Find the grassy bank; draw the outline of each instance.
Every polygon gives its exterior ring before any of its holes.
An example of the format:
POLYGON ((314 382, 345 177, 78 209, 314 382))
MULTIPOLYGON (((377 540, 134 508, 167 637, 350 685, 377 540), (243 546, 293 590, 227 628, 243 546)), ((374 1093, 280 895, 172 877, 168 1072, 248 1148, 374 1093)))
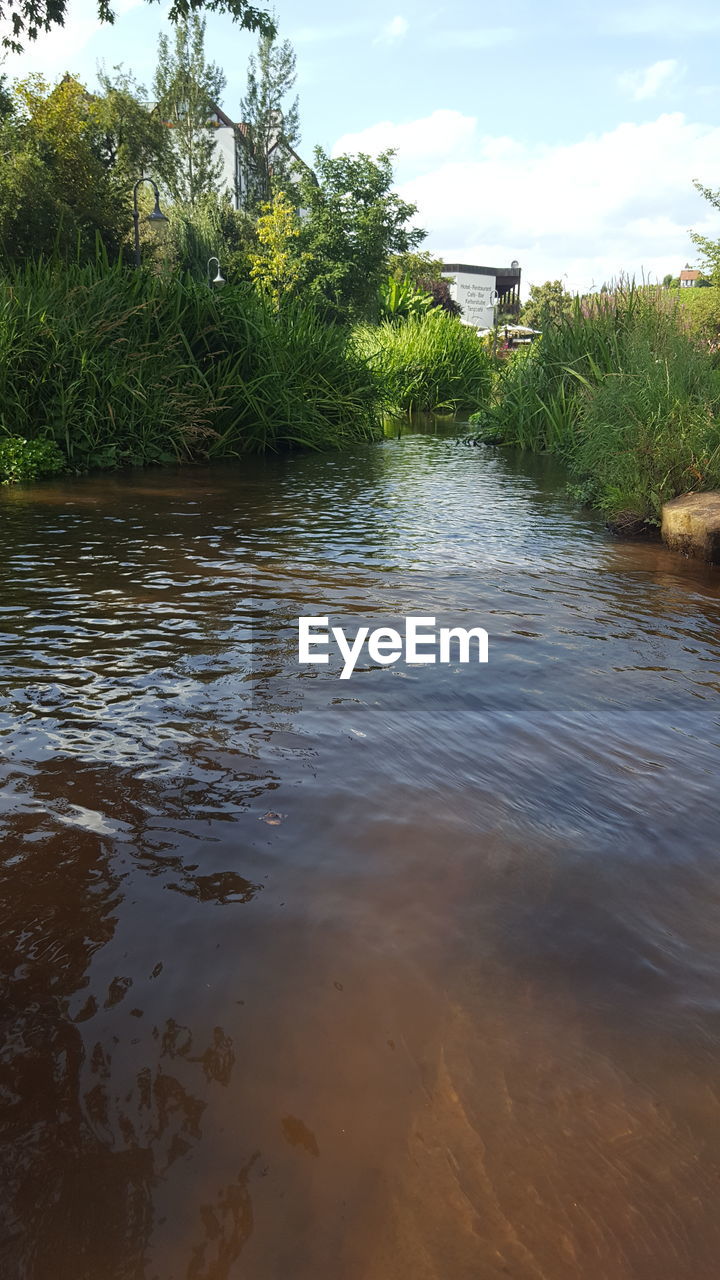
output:
MULTIPOLYGON (((25 478, 20 440, 38 456, 37 442, 57 447, 71 471, 228 456, 282 447, 328 448, 375 436, 382 397, 379 385, 343 329, 323 324, 313 311, 299 303, 285 305, 279 313, 266 306, 249 287, 229 287, 219 293, 187 279, 167 280, 101 262, 90 266, 38 263, 21 267, 0 280, 0 441, 12 441, 13 471, 4 478, 25 478)), ((57 452, 53 450, 49 470, 57 470, 57 452)), ((27 471, 28 478, 44 472, 42 467, 27 471)))
POLYGON ((485 403, 489 397, 492 381, 492 364, 489 354, 473 330, 439 308, 425 314, 375 326, 363 325, 354 332, 357 349, 368 362, 382 388, 388 410, 397 413, 423 412, 450 413, 485 403))
POLYGON ((683 491, 720 486, 720 375, 716 357, 688 323, 683 307, 667 293, 629 287, 575 302, 572 313, 546 326, 540 341, 527 352, 518 352, 499 370, 491 407, 478 415, 484 437, 526 449, 556 453, 566 461, 574 477, 578 496, 615 518, 622 511, 650 521, 658 517, 662 503, 683 491))

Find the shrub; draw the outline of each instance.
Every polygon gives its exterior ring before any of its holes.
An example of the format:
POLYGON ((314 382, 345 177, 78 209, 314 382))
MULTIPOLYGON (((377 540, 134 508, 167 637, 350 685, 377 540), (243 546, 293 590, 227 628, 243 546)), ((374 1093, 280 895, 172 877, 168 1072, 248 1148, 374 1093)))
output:
POLYGON ((22 437, 13 435, 0 437, 0 483, 5 484, 36 479, 60 473, 66 469, 66 461, 61 451, 52 440, 37 440, 29 441, 22 437))
POLYGON ((358 347, 381 380, 388 406, 394 411, 406 412, 417 411, 451 412, 485 401, 489 395, 492 381, 491 358, 473 329, 439 309, 434 309, 422 316, 408 318, 401 326, 385 322, 375 328, 364 325, 355 332, 358 347))

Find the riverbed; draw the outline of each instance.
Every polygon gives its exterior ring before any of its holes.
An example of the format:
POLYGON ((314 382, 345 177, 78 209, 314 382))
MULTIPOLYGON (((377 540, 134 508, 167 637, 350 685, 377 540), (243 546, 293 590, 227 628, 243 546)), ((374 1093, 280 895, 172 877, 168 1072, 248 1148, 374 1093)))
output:
POLYGON ((442 430, 332 453, 64 480, 0 492, 0 605, 2 1112, 0 1272, 10 1280, 515 1280, 715 1280, 720 1252, 720 837, 720 572, 670 554, 658 542, 620 542, 568 498, 557 466, 462 444, 442 430), (297 665, 298 616, 327 616, 336 626, 394 626, 410 614, 489 632, 488 663, 380 664, 364 656, 348 681, 334 655, 324 667, 297 665))

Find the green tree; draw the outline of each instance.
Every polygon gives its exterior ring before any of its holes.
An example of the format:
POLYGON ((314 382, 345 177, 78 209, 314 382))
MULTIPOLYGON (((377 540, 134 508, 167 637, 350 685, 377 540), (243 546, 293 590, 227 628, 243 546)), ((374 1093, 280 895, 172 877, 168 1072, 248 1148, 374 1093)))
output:
POLYGON ((129 197, 134 182, 142 175, 162 178, 167 186, 175 171, 177 160, 172 134, 158 112, 148 110, 146 89, 119 65, 113 68, 113 75, 101 69, 98 74, 102 94, 96 98, 96 116, 101 133, 101 153, 106 166, 112 169, 119 184, 126 188, 129 197))
POLYGON ((282 189, 292 181, 292 171, 295 163, 293 153, 300 141, 298 96, 287 104, 286 100, 291 93, 296 79, 296 57, 291 43, 287 40, 278 45, 272 36, 260 36, 257 57, 250 57, 246 92, 239 106, 243 127, 242 202, 247 209, 256 210, 271 200, 273 190, 282 189))
POLYGON ((566 291, 561 280, 546 281, 543 285, 531 285, 529 297, 521 312, 522 323, 530 327, 540 329, 565 315, 569 315, 572 309, 572 295, 566 291))
MULTIPOLYGON (((700 253, 702 269, 714 286, 720 284, 720 241, 715 241, 691 231, 690 237, 700 253)), ((695 181, 693 185, 696 189, 716 210, 720 210, 720 190, 712 190, 695 181)))
POLYGON ((253 280, 277 309, 285 298, 298 294, 312 264, 312 255, 300 251, 301 225, 297 211, 284 192, 278 192, 271 201, 265 205, 257 223, 257 248, 250 256, 250 273, 253 280))
POLYGON ((176 27, 174 49, 170 49, 168 38, 162 34, 158 43, 158 61, 154 79, 154 88, 159 116, 171 130, 175 161, 161 176, 173 199, 190 206, 209 193, 220 193, 222 182, 222 161, 217 152, 212 128, 209 124, 212 103, 219 103, 225 86, 225 75, 218 66, 207 62, 204 49, 205 21, 193 15, 188 22, 181 23, 176 27))
POLYGON ((343 320, 374 317, 377 313, 380 284, 386 274, 390 254, 405 254, 416 248, 425 236, 425 231, 407 226, 416 212, 416 206, 403 201, 393 190, 392 151, 386 151, 374 160, 367 155, 330 157, 320 148, 315 149, 315 172, 303 171, 298 186, 299 207, 303 210, 298 248, 308 263, 306 293, 328 317, 343 320))
MULTIPOLYGON (((0 42, 1 46, 19 53, 27 42, 35 40, 40 33, 64 25, 68 0, 0 0, 0 21, 4 21, 9 29, 0 42)), ((258 9, 244 0, 172 0, 167 16, 172 23, 186 22, 199 10, 208 10, 229 13, 242 28, 271 36, 275 33, 275 21, 266 11, 258 9)), ((97 10, 100 23, 114 23, 115 17, 110 0, 97 0, 97 10)))
POLYGON ((408 252, 399 254, 394 254, 390 257, 388 265, 389 274, 399 282, 408 277, 416 287, 420 287, 420 281, 424 288, 427 282, 442 280, 443 260, 436 258, 428 252, 408 252))
POLYGON ((68 76, 52 88, 37 74, 15 85, 15 110, 0 121, 0 237, 5 255, 16 257, 55 252, 94 253, 97 234, 109 251, 117 251, 131 224, 128 202, 123 200, 114 169, 103 152, 103 130, 97 101, 79 82, 68 76))

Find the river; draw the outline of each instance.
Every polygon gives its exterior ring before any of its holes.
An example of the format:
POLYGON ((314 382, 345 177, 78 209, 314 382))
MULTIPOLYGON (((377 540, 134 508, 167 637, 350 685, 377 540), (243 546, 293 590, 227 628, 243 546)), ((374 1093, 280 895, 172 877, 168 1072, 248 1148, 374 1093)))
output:
POLYGON ((720 574, 651 543, 619 542, 569 500, 555 464, 514 458, 430 431, 344 452, 85 478, 5 489, 0 495, 0 604, 2 1117, 0 1273, 9 1280, 715 1280, 720 1252, 720 841, 718 833, 720 574), (297 617, 320 614, 345 627, 392 625, 410 613, 489 631, 489 663, 381 666, 364 656, 348 681, 334 656, 325 668, 297 665, 297 617))

